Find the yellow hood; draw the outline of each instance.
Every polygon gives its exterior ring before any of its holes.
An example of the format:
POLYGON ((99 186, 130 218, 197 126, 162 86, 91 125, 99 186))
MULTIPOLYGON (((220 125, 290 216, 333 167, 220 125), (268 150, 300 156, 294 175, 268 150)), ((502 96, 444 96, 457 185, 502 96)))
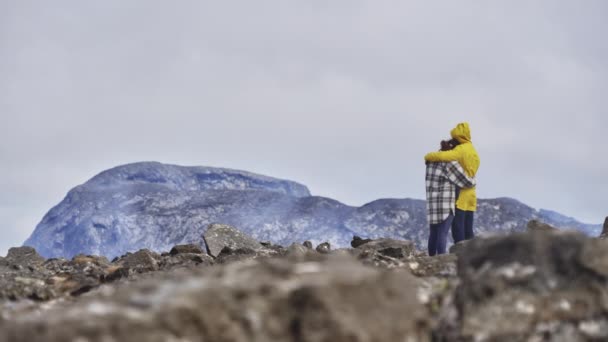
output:
POLYGON ((461 123, 459 123, 455 128, 451 130, 451 137, 457 140, 461 143, 471 142, 471 135, 470 131, 469 124, 465 122, 461 123))

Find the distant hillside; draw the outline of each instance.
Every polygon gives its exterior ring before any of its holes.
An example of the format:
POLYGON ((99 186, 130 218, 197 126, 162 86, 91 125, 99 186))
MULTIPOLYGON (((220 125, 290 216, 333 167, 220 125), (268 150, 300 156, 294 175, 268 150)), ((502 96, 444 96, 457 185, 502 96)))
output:
MULTIPOLYGON (((176 244, 191 243, 202 243, 201 235, 208 224, 217 222, 233 225, 257 239, 284 245, 311 239, 315 244, 326 240, 339 247, 347 247, 353 235, 375 238, 390 237, 412 240, 423 250, 428 235, 425 201, 412 199, 381 199, 357 208, 346 205, 332 199, 312 196, 304 185, 242 171, 203 167, 186 167, 150 162, 124 165, 103 172, 70 191, 64 200, 47 213, 25 244, 34 247, 45 257, 71 257, 79 253, 105 255, 110 258, 143 248, 162 251, 176 244)), ((557 213, 545 210, 538 211, 515 200, 507 198, 480 200, 475 222, 476 232, 502 232, 523 231, 529 219, 538 219, 561 228, 576 229, 592 235, 599 235, 601 225, 587 225, 557 213)))

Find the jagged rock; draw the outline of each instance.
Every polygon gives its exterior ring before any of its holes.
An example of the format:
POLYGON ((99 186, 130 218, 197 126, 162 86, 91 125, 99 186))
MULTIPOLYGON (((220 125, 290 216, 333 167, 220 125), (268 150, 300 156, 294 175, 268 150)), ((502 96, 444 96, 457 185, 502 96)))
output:
POLYGON ((320 244, 316 247, 316 251, 323 254, 327 254, 331 252, 331 246, 329 242, 325 242, 320 244))
POLYGON ((146 249, 142 249, 134 253, 128 253, 114 262, 115 266, 108 269, 105 277, 105 281, 112 281, 135 274, 157 271, 159 268, 159 261, 161 256, 146 249))
POLYGON ((362 245, 371 241, 373 240, 371 239, 362 239, 362 238, 358 236, 354 236, 351 242, 351 247, 356 248, 362 245))
POLYGON ((338 342, 389 341, 430 341, 432 322, 427 311, 418 298, 418 281, 406 272, 384 272, 366 267, 347 258, 329 258, 322 260, 313 259, 294 262, 284 258, 248 263, 237 263, 196 273, 174 273, 169 276, 147 280, 121 287, 113 291, 100 291, 74 302, 57 303, 45 310, 44 319, 35 319, 37 312, 23 312, 17 320, 9 316, 0 322, 0 341, 46 341, 50 342, 80 340, 95 341, 173 341, 334 341, 338 342))
POLYGON ((17 265, 25 267, 30 266, 39 266, 43 264, 46 259, 40 256, 34 248, 26 246, 21 247, 16 247, 10 248, 6 257, 5 260, 9 265, 17 265))
POLYGON ((121 265, 128 268, 140 273, 158 270, 158 261, 161 257, 156 253, 152 252, 147 249, 143 249, 133 253, 128 254, 117 263, 121 264, 121 265))
POLYGON ((588 239, 580 233, 534 230, 527 233, 514 234, 510 236, 474 239, 458 257, 458 275, 461 282, 455 293, 455 304, 460 316, 456 335, 451 335, 444 330, 444 338, 449 339, 456 336, 464 340, 502 340, 506 341, 557 340, 568 337, 570 341, 583 341, 587 324, 596 324, 599 318, 608 314, 608 306, 605 301, 608 295, 606 245, 604 241, 588 239))
POLYGON ((244 249, 258 250, 263 247, 259 242, 243 233, 237 229, 228 225, 216 224, 211 224, 207 229, 203 236, 207 249, 208 254, 214 257, 218 257, 223 248, 227 247, 233 250, 244 249))
POLYGON ((528 222, 527 227, 527 231, 554 231, 558 229, 548 224, 541 222, 537 220, 532 220, 528 222))
POLYGON ((602 231, 600 235, 600 238, 608 238, 608 217, 606 217, 604 222, 602 231))
POLYGON ((185 245, 177 245, 173 247, 170 251, 169 255, 175 255, 179 254, 188 253, 202 254, 204 253, 201 248, 200 246, 192 244, 187 244, 185 245))
POLYGON ((309 249, 313 249, 313 245, 312 242, 307 240, 307 241, 304 242, 303 245, 304 246, 309 249))

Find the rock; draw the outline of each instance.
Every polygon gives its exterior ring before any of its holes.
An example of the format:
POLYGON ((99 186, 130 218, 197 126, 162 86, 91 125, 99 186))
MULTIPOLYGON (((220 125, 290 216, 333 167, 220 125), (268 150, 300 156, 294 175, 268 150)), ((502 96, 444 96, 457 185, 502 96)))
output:
POLYGON ((0 341, 132 341, 337 341, 365 342, 370 341, 431 341, 432 323, 427 310, 420 302, 417 295, 419 282, 407 272, 386 272, 366 267, 348 258, 329 258, 322 260, 313 259, 294 262, 287 259, 275 259, 232 264, 200 272, 182 272, 122 286, 113 291, 98 291, 76 301, 57 303, 45 309, 44 319, 34 319, 39 313, 25 311, 18 320, 7 316, 0 324, 0 341))
POLYGON ((532 220, 528 222, 527 227, 527 231, 554 231, 558 229, 548 224, 541 222, 537 220, 532 220))
POLYGON ((601 238, 607 238, 608 236, 608 217, 606 217, 604 222, 602 231, 600 237, 601 238))
POLYGON ((416 251, 414 243, 410 241, 406 240, 400 240, 381 238, 383 239, 378 239, 367 242, 358 246, 357 249, 366 250, 375 250, 384 255, 393 257, 398 258, 407 258, 413 255, 416 251))
POLYGON ((463 240, 450 246, 449 251, 450 254, 454 254, 459 255, 462 251, 466 249, 471 240, 463 240))
POLYGON ((11 265, 19 265, 24 267, 31 266, 39 266, 43 264, 46 259, 38 254, 34 248, 26 246, 22 247, 14 247, 9 249, 7 256, 5 259, 6 262, 11 265))
POLYGON ((309 253, 310 253, 311 249, 307 248, 306 246, 294 243, 288 247, 287 251, 287 255, 294 256, 303 256, 309 253))
POLYGON ((192 244, 187 244, 185 245, 177 245, 173 247, 170 251, 169 255, 175 255, 179 254, 188 253, 202 254, 204 253, 201 248, 200 246, 192 244))
POLYGON ((323 254, 327 254, 331 252, 331 246, 329 242, 325 242, 320 244, 316 247, 316 251, 323 254))
MULTIPOLYGON (((579 342, 583 333, 579 327, 608 313, 608 306, 605 300, 608 295, 606 242, 599 240, 592 240, 579 233, 534 229, 530 232, 500 237, 474 239, 458 256, 458 273, 460 283, 455 292, 455 306, 460 315, 456 335, 463 340, 511 340, 515 341, 542 340, 559 340, 564 337, 579 342)), ((454 338, 447 331, 443 331, 444 339, 454 338)))
POLYGON ((229 247, 224 247, 218 255, 215 261, 220 264, 232 262, 241 261, 252 259, 255 259, 258 255, 255 249, 247 248, 241 248, 233 249, 229 247))
POLYGON ((157 254, 146 249, 142 249, 134 253, 129 253, 118 260, 116 264, 128 269, 132 272, 138 273, 142 273, 146 272, 155 271, 159 269, 158 260, 160 259, 160 255, 157 254))
POLYGON ((307 248, 312 250, 313 249, 313 245, 312 242, 307 240, 307 241, 304 242, 303 245, 304 246, 307 248))
POLYGON ((369 239, 363 239, 358 236, 354 236, 351 242, 351 247, 356 248, 362 245, 371 241, 373 240, 369 239))
POLYGON ((406 267, 409 268, 413 275, 420 277, 438 277, 442 278, 455 277, 457 273, 456 269, 457 256, 453 254, 443 254, 430 257, 426 255, 413 258, 405 262, 406 267))
POLYGON ((259 242, 241 232, 235 228, 227 225, 217 224, 211 224, 207 229, 203 236, 207 249, 208 254, 216 258, 224 248, 227 247, 233 250, 242 249, 246 249, 257 250, 263 247, 259 242))
POLYGON ((159 268, 163 270, 169 270, 177 268, 188 268, 204 266, 209 266, 214 264, 214 259, 207 254, 193 253, 178 253, 180 254, 170 255, 164 256, 159 263, 159 268))

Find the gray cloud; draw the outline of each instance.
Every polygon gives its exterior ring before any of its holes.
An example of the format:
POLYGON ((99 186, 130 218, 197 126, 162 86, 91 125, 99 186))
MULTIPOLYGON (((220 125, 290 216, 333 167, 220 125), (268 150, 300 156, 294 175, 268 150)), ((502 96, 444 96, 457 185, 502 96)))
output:
POLYGON ((21 1, 0 3, 0 190, 0 212, 4 231, 0 251, 21 243, 51 206, 59 202, 68 190, 104 169, 127 162, 151 160, 181 164, 233 167, 307 183, 312 192, 357 205, 382 197, 424 197, 422 155, 433 149, 458 121, 469 120, 482 161, 478 178, 480 197, 512 196, 536 207, 553 209, 586 221, 600 222, 607 213, 602 196, 608 189, 603 173, 608 163, 601 150, 604 130, 608 125, 606 93, 608 86, 608 46, 605 42, 607 4, 602 1, 569 2, 563 1, 442 2, 414 1, 276 1, 206 2, 123 1, 113 0, 100 2, 62 1, 50 3, 21 1))

